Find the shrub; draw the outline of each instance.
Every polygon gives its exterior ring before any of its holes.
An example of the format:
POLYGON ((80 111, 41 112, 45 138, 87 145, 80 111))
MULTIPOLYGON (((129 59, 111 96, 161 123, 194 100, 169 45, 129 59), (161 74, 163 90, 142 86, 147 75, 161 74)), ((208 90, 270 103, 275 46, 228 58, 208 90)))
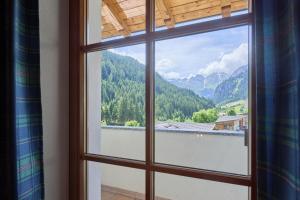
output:
POLYGON ((129 120, 131 121, 127 121, 125 124, 125 126, 136 127, 140 126, 140 124, 135 120, 129 120))
POLYGON ((216 110, 217 109, 209 109, 207 110, 201 110, 197 112, 194 112, 192 118, 193 121, 199 123, 206 123, 215 122, 218 118, 218 114, 216 110))

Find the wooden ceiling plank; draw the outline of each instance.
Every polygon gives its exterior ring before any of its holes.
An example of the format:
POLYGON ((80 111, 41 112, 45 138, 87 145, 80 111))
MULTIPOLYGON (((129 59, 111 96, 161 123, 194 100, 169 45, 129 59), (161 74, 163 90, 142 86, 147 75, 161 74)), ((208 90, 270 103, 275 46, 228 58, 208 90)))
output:
POLYGON ((138 7, 132 8, 124 11, 127 17, 128 18, 135 17, 141 15, 143 15, 145 19, 145 6, 140 6, 138 7))
MULTIPOLYGON (((145 23, 145 16, 143 15, 139 15, 141 16, 130 17, 132 18, 127 18, 126 21, 128 25, 128 26, 132 27, 131 26, 136 24, 145 23)), ((132 32, 134 31, 132 30, 131 30, 132 32)))
POLYGON ((232 16, 231 15, 231 5, 227 5, 229 6, 224 6, 221 8, 222 16, 223 18, 228 17, 232 16))
MULTIPOLYGON (((185 22, 213 16, 221 16, 225 17, 234 12, 244 10, 248 8, 247 0, 166 0, 156 0, 156 26, 161 27, 161 26, 174 27, 176 22, 177 23, 185 22), (230 11, 228 7, 226 7, 230 5, 230 11), (169 20, 172 16, 173 19, 169 20)), ((103 28, 102 30, 104 38, 129 34, 135 32, 145 30, 145 16, 144 11, 145 9, 141 2, 146 2, 143 0, 104 0, 104 6, 106 1, 110 2, 117 8, 111 9, 107 7, 106 11, 109 14, 102 14, 103 16, 102 24, 103 28), (124 27, 127 27, 128 33, 124 32, 124 27), (113 14, 118 12, 118 15, 113 14)))
MULTIPOLYGON (((126 22, 121 15, 123 13, 122 8, 121 8, 116 0, 103 0, 103 8, 102 13, 104 14, 104 18, 113 24, 113 25, 121 34, 125 36, 129 36, 131 34, 129 26, 126 23, 126 22), (121 10, 122 12, 120 12, 121 10)), ((124 15, 126 16, 125 13, 124 15)))
POLYGON ((113 14, 109 8, 108 9, 107 5, 103 5, 103 10, 102 10, 104 21, 111 24, 115 27, 116 31, 117 29, 118 31, 123 29, 122 25, 121 24, 113 14))
POLYGON ((120 7, 122 7, 125 11, 136 7, 145 6, 145 0, 125 0, 127 1, 119 2, 120 7))
POLYGON ((170 7, 169 4, 168 0, 156 0, 156 6, 160 14, 161 18, 165 19, 164 20, 164 22, 168 28, 171 28, 175 26, 175 20, 170 7))
MULTIPOLYGON (((199 3, 193 2, 195 3, 190 3, 178 6, 172 7, 171 8, 173 15, 185 14, 189 12, 196 11, 198 11, 210 9, 215 9, 215 7, 218 7, 220 15, 221 13, 221 9, 220 11, 221 4, 220 6, 220 1, 215 1, 213 2, 199 3)), ((241 9, 239 10, 247 9, 247 2, 243 1, 237 1, 231 2, 232 11, 233 10, 237 11, 235 10, 241 9)))
MULTIPOLYGON (((220 15, 221 13, 220 5, 217 6, 205 9, 200 10, 196 10, 189 12, 188 12, 181 14, 177 14, 174 16, 177 23, 179 23, 193 20, 198 19, 220 15)), ((231 12, 234 12, 239 11, 244 9, 246 8, 242 5, 238 6, 235 6, 231 8, 231 12)))
POLYGON ((221 0, 221 13, 223 18, 228 17, 232 16, 231 15, 231 1, 229 0, 221 0))
MULTIPOLYGON (((201 10, 200 10, 189 12, 182 14, 176 15, 174 16, 176 20, 177 23, 185 22, 193 20, 198 19, 215 16, 221 14, 220 6, 217 6, 212 8, 201 10)), ((233 7, 232 10, 232 12, 238 11, 243 9, 243 7, 233 7)))

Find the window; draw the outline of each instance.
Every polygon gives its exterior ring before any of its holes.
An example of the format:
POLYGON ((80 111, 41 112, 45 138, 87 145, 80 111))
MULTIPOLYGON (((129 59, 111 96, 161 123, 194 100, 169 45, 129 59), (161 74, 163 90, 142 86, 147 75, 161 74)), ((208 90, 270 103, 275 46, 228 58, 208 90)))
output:
POLYGON ((225 0, 212 0, 206 1, 184 0, 77 0, 71 3, 71 29, 70 34, 71 72, 70 151, 70 198, 84 200, 144 199, 148 200, 223 199, 256 199, 255 144, 255 112, 252 108, 255 104, 255 95, 252 91, 255 83, 253 57, 253 48, 252 1, 242 0, 229 1, 225 0))

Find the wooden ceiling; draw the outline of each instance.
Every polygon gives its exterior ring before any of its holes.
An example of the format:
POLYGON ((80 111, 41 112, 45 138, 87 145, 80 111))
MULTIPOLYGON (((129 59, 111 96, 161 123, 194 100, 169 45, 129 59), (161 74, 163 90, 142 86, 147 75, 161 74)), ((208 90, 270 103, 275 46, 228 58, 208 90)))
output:
MULTIPOLYGON (((223 17, 230 17, 232 12, 234 12, 248 9, 248 0, 155 0, 156 10, 156 27, 166 26, 168 28, 172 28, 178 23, 180 23, 203 18, 215 16, 219 15, 223 17)), ((102 0, 102 38, 108 38, 116 36, 128 36, 135 32, 141 31, 145 30, 145 0, 102 0)))

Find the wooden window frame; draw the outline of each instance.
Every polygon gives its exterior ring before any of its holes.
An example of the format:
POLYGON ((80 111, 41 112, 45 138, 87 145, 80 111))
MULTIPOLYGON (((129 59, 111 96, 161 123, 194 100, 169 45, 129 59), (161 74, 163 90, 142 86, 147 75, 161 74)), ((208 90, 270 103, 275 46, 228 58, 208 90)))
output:
POLYGON ((254 0, 249 1, 250 12, 246 14, 209 21, 155 32, 155 15, 154 0, 146 0, 146 33, 141 35, 132 36, 115 40, 91 44, 86 44, 85 34, 86 26, 85 20, 86 18, 86 0, 71 0, 69 9, 70 17, 70 38, 69 43, 70 61, 70 110, 69 114, 70 118, 69 151, 69 199, 76 200, 86 200, 86 161, 92 161, 120 166, 145 170, 146 178, 146 200, 154 200, 155 196, 154 187, 154 173, 158 172, 213 181, 251 187, 249 196, 251 200, 256 200, 257 195, 256 172, 256 84, 256 66, 254 61, 255 55, 254 14, 254 0), (250 97, 249 105, 255 109, 250 109, 250 128, 251 132, 250 145, 250 167, 251 175, 240 175, 222 172, 156 163, 154 161, 154 72, 154 49, 155 41, 208 32, 236 27, 245 25, 249 25, 250 29, 249 33, 250 37, 249 42, 250 49, 249 56, 249 72, 250 81, 249 85, 250 97), (146 46, 146 135, 146 161, 140 161, 129 159, 86 153, 85 134, 86 105, 85 73, 86 53, 91 52, 132 45, 146 43, 146 46))

